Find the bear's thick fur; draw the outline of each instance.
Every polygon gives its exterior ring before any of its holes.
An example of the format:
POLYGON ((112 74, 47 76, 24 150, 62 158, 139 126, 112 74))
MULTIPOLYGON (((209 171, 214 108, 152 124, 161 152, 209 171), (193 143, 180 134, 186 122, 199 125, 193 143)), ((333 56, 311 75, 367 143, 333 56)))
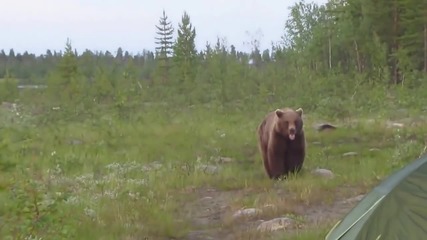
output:
POLYGON ((305 146, 306 146, 303 128, 303 123, 302 116, 304 111, 300 108, 294 110, 290 108, 282 108, 268 113, 259 125, 257 129, 259 147, 266 172, 270 179, 277 179, 283 176, 285 177, 290 173, 297 173, 301 170, 305 157, 305 146))

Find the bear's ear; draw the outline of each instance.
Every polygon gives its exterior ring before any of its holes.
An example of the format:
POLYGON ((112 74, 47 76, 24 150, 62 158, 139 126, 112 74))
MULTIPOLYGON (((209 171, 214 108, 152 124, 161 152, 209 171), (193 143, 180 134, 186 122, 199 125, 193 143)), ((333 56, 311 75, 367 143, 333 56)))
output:
POLYGON ((281 109, 277 109, 276 108, 275 113, 277 116, 277 117, 281 118, 284 114, 284 113, 281 109))
POLYGON ((303 114, 303 109, 301 108, 297 108, 299 109, 295 110, 300 116, 300 118, 303 114))

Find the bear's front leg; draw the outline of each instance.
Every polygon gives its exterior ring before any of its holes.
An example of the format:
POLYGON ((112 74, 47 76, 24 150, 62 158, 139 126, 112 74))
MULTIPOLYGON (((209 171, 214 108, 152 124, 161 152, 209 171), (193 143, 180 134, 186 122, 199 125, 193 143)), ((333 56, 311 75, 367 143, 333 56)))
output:
POLYGON ((285 157, 281 150, 282 149, 273 149, 269 148, 267 152, 270 177, 272 179, 278 180, 276 179, 280 178, 283 174, 284 168, 284 157, 285 157))
POLYGON ((288 151, 286 155, 287 161, 285 164, 286 170, 285 169, 286 174, 293 173, 299 173, 301 170, 304 162, 305 156, 305 151, 304 147, 294 147, 288 151))

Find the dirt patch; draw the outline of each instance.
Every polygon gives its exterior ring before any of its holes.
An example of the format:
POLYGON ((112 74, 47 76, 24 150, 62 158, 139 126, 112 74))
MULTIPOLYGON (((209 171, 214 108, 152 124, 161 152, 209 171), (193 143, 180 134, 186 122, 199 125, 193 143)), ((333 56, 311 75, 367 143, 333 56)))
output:
POLYGON ((233 191, 227 192, 221 192, 214 189, 200 189, 195 191, 198 196, 197 200, 186 205, 185 210, 187 216, 191 217, 193 226, 202 227, 208 225, 216 225, 221 223, 221 217, 226 211, 228 207, 228 203, 230 198, 231 198, 238 193, 233 191))
POLYGON ((304 209, 301 214, 304 218, 306 223, 306 227, 322 225, 336 222, 345 215, 361 200, 364 195, 359 195, 348 199, 338 200, 333 203, 334 204, 328 205, 322 205, 312 206, 304 209))
MULTIPOLYGON (((195 201, 187 203, 183 209, 186 217, 191 220, 192 229, 185 239, 191 240, 214 239, 249 239, 246 237, 257 237, 261 239, 266 237, 266 234, 260 235, 256 231, 257 226, 261 223, 264 218, 255 216, 243 218, 235 221, 231 224, 226 223, 235 210, 231 206, 233 201, 250 193, 246 190, 221 191, 210 188, 204 189, 196 189, 194 193, 198 196, 195 201)), ((362 199, 363 195, 359 194, 357 190, 351 191, 355 194, 348 199, 348 194, 340 194, 344 190, 339 188, 335 191, 340 191, 336 195, 338 199, 335 199, 332 204, 321 204, 309 206, 303 204, 296 206, 295 213, 297 217, 302 219, 303 224, 297 226, 296 228, 309 229, 317 226, 336 222, 346 214, 362 199)), ((271 218, 283 216, 282 212, 278 211, 275 216, 269 215, 271 218)), ((290 194, 277 189, 277 194, 281 195, 286 194, 290 194)), ((293 229, 286 232, 292 235, 293 229)))
POLYGON ((185 217, 189 219, 194 230, 189 233, 186 239, 192 240, 213 239, 221 239, 222 235, 221 228, 223 217, 230 209, 229 205, 230 201, 234 197, 240 195, 239 191, 220 191, 210 188, 205 188, 203 189, 196 189, 195 193, 197 197, 195 201, 187 203, 184 207, 183 210, 185 217))

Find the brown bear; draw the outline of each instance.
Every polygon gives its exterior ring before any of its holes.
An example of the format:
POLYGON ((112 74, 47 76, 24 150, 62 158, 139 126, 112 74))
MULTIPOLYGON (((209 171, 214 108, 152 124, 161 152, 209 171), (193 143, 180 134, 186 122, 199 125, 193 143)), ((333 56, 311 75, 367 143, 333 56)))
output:
POLYGON ((259 151, 261 152, 266 172, 270 179, 277 179, 281 177, 285 177, 290 173, 297 173, 301 170, 305 157, 305 138, 303 128, 303 121, 302 119, 303 111, 301 107, 296 110, 289 108, 282 108, 268 113, 259 125, 257 129, 259 147, 259 151))

